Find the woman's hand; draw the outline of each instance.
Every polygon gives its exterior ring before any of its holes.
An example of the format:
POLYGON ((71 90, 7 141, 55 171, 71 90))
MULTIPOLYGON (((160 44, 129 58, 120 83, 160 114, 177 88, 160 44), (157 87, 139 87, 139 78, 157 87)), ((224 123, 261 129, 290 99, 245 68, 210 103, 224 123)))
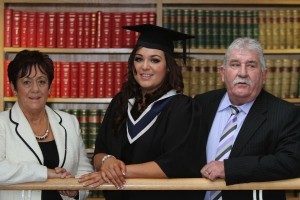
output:
POLYGON ((85 174, 81 176, 78 180, 79 183, 83 183, 83 184, 86 188, 87 186, 92 187, 97 187, 107 182, 102 178, 102 176, 100 172, 93 172, 91 173, 85 174))
POLYGON ((126 166, 123 161, 119 160, 114 157, 109 157, 109 158, 105 160, 106 161, 102 163, 101 170, 98 172, 101 173, 102 177, 107 183, 111 183, 114 184, 117 189, 124 189, 126 170, 126 166))
POLYGON ((48 178, 73 178, 74 176, 69 172, 65 169, 63 168, 57 167, 54 169, 48 169, 48 178))

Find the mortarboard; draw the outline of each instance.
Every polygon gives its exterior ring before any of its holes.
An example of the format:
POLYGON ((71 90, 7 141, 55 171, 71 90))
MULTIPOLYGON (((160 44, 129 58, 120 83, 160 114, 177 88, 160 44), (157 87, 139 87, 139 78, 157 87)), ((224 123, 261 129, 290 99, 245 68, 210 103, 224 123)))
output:
POLYGON ((149 48, 157 49, 170 53, 172 56, 174 52, 174 46, 173 41, 182 40, 183 42, 183 59, 185 64, 186 48, 186 39, 190 39, 195 37, 193 36, 168 29, 151 24, 141 24, 143 25, 127 26, 122 26, 123 30, 124 29, 133 31, 141 33, 136 43, 137 46, 141 46, 149 48))

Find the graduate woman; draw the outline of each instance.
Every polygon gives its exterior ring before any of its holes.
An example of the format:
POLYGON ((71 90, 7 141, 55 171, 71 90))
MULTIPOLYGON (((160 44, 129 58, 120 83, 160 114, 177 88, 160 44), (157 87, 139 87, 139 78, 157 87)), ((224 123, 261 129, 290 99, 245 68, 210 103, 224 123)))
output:
POLYGON ((190 131, 192 125, 191 121, 193 114, 191 98, 182 94, 184 86, 180 67, 176 63, 173 55, 174 51, 173 40, 185 40, 193 37, 188 35, 153 25, 146 24, 142 25, 122 27, 128 30, 140 32, 140 36, 130 56, 128 63, 128 72, 127 81, 123 84, 122 91, 114 97, 109 106, 95 144, 94 165, 97 172, 82 176, 79 182, 89 186, 95 187, 105 183, 113 183, 119 191, 104 191, 106 200, 133 199, 142 200, 149 199, 153 200, 166 199, 201 199, 201 192, 197 191, 128 191, 122 189, 126 187, 126 178, 167 178, 200 177, 200 159, 195 159, 199 153, 193 150, 193 142, 197 140, 190 131))

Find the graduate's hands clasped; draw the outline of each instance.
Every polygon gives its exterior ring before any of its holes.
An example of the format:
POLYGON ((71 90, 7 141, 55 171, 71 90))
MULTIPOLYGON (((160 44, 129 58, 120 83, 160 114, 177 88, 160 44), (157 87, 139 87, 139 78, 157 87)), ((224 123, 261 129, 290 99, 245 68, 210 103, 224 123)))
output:
POLYGON ((225 177, 224 162, 218 161, 211 161, 202 168, 200 172, 201 172, 203 178, 205 178, 209 179, 213 181, 219 178, 224 179, 225 177))
POLYGON ((113 184, 118 189, 122 189, 124 188, 126 172, 126 166, 124 162, 115 158, 116 157, 110 157, 102 163, 100 170, 100 171, 87 174, 81 176, 79 180, 79 183, 83 183, 85 185, 83 186, 97 187, 105 183, 113 184))

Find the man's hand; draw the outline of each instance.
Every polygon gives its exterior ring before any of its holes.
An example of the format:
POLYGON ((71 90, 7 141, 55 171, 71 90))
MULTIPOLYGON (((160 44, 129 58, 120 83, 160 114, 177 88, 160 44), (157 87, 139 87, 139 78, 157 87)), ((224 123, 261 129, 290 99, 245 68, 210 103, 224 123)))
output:
POLYGON ((204 166, 201 170, 202 177, 209 179, 213 181, 219 178, 224 179, 225 179, 225 173, 224 166, 224 162, 218 161, 212 161, 210 162, 204 166))

